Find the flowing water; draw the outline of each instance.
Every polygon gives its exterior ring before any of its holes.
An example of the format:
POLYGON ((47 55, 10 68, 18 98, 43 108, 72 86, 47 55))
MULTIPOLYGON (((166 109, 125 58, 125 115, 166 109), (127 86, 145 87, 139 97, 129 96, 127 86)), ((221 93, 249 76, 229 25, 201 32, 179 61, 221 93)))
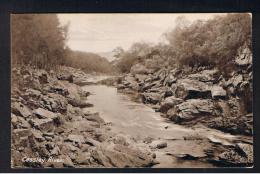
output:
POLYGON ((89 85, 82 88, 92 94, 88 98, 88 102, 93 103, 95 107, 91 108, 87 108, 87 110, 97 111, 104 120, 112 123, 112 130, 117 133, 141 139, 148 137, 155 139, 159 139, 167 142, 167 147, 163 149, 158 150, 156 154, 158 161, 162 162, 155 167, 212 167, 212 165, 208 163, 195 161, 185 161, 179 162, 174 158, 172 156, 187 154, 204 158, 205 154, 205 150, 210 149, 212 145, 212 141, 226 145, 232 145, 235 140, 240 139, 238 137, 212 129, 201 126, 194 128, 188 128, 169 122, 164 118, 160 116, 160 113, 156 112, 151 108, 146 105, 132 101, 129 96, 121 93, 118 93, 116 88, 103 85, 89 85), (189 140, 187 137, 198 137, 189 140), (205 139, 208 141, 203 141, 199 139, 205 139))

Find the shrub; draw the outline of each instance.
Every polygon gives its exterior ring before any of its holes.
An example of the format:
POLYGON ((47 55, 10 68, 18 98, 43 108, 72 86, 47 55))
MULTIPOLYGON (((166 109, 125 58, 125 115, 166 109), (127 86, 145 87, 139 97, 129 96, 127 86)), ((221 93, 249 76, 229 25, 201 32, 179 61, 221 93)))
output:
POLYGON ((250 14, 242 13, 238 14, 229 14, 222 16, 218 16, 210 20, 206 21, 202 21, 198 20, 191 24, 184 25, 178 26, 173 30, 165 34, 166 38, 171 46, 175 54, 174 58, 176 62, 182 66, 185 65, 192 66, 216 66, 226 72, 230 69, 232 69, 235 56, 236 56, 238 48, 244 44, 247 44, 250 49, 251 47, 251 18, 250 14))
POLYGON ((67 36, 67 32, 68 26, 60 26, 59 21, 56 14, 13 14, 11 17, 11 38, 12 60, 12 66, 30 65, 39 68, 49 69, 55 67, 63 62, 65 44, 67 36))
POLYGON ((99 56, 99 55, 92 53, 78 51, 74 51, 67 49, 66 52, 66 57, 65 64, 72 67, 79 68, 86 72, 93 72, 110 73, 114 72, 114 67, 109 63, 107 59, 99 56))

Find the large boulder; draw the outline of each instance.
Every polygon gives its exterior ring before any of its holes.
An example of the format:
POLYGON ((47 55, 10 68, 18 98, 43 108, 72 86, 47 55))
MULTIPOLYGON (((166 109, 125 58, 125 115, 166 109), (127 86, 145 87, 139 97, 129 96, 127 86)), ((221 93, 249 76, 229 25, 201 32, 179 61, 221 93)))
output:
POLYGON ((68 90, 60 86, 50 86, 49 91, 50 92, 59 94, 65 96, 69 95, 69 94, 68 90))
POLYGON ((211 87, 211 92, 212 98, 216 99, 219 98, 225 99, 225 98, 227 94, 227 92, 220 86, 215 85, 211 87))
POLYGON ((180 81, 179 79, 176 85, 176 89, 175 92, 176 97, 184 99, 188 99, 205 98, 211 98, 211 91, 209 87, 206 83, 198 81, 199 80, 182 79, 180 81))
POLYGON ((161 99, 161 95, 157 93, 153 92, 149 92, 151 93, 142 93, 141 98, 142 96, 142 100, 144 103, 151 104, 155 104, 159 103, 161 99))
POLYGON ((148 79, 148 75, 140 74, 135 74, 135 76, 136 80, 140 82, 144 82, 147 77, 148 79))
POLYGON ((165 81, 165 80, 169 73, 169 70, 165 68, 162 68, 162 69, 158 71, 155 75, 155 77, 159 79, 161 82, 165 81))
POLYGON ((247 158, 248 163, 253 163, 253 145, 244 143, 238 143, 236 146, 237 150, 240 151, 241 154, 247 158))
POLYGON ((61 159, 63 159, 63 167, 75 168, 74 164, 69 156, 63 155, 61 155, 61 159))
POLYGON ((123 83, 127 85, 128 84, 135 82, 135 80, 134 76, 133 76, 129 74, 125 76, 123 80, 123 83))
POLYGON ((82 108, 89 107, 93 107, 93 104, 85 102, 84 100, 73 98, 68 98, 68 103, 73 106, 76 107, 82 108))
POLYGON ((252 113, 246 115, 240 116, 233 117, 235 116, 226 116, 218 117, 212 120, 208 123, 208 126, 212 128, 218 129, 222 131, 227 132, 234 134, 242 134, 251 136, 253 133, 253 118, 252 113))
POLYGON ((174 97, 176 96, 170 96, 172 97, 168 97, 163 100, 165 101, 162 101, 160 107, 159 111, 163 113, 167 113, 168 110, 174 106, 180 104, 182 101, 183 103, 183 100, 179 98, 174 97))
POLYGON ((186 78, 193 80, 197 80, 203 82, 212 82, 216 80, 215 78, 215 74, 218 72, 217 69, 213 69, 211 70, 204 70, 197 73, 188 75, 188 77, 186 78))
POLYGON ((91 156, 103 166, 106 167, 118 167, 122 168, 127 167, 148 167, 153 165, 153 160, 151 156, 141 150, 137 148, 130 148, 132 147, 116 144, 111 144, 105 143, 100 146, 92 151, 91 152, 91 156))
POLYGON ((236 146, 236 148, 231 150, 228 150, 222 153, 218 156, 218 158, 217 162, 225 165, 226 167, 227 165, 240 167, 247 166, 252 166, 253 164, 253 145, 242 143, 238 143, 236 146))
POLYGON ((131 75, 127 75, 126 77, 125 75, 123 82, 122 80, 122 84, 126 87, 136 90, 139 90, 139 86, 137 81, 136 81, 135 77, 134 77, 131 75))
POLYGON ((91 114, 85 114, 85 118, 90 121, 92 121, 102 124, 106 122, 99 116, 99 113, 95 113, 91 114))
POLYGON ((243 83, 243 75, 241 74, 235 74, 237 75, 233 75, 232 78, 231 78, 227 81, 226 86, 231 86, 237 88, 235 87, 239 87, 239 85, 243 83))
POLYGON ((67 109, 67 115, 73 117, 84 117, 84 114, 81 108, 77 107, 73 107, 72 105, 68 104, 67 109))
POLYGON ((28 129, 14 129, 13 132, 13 137, 11 138, 18 139, 20 137, 25 137, 26 136, 27 137, 31 135, 31 131, 28 129))
POLYGON ((84 137, 81 135, 70 134, 66 140, 74 143, 80 144, 84 143, 84 137))
POLYGON ((40 99, 42 95, 41 91, 29 88, 29 89, 26 90, 25 93, 24 92, 21 96, 24 98, 22 99, 28 100, 32 99, 35 100, 39 100, 40 99))
POLYGON ((12 103, 11 108, 12 112, 17 115, 26 118, 32 115, 32 113, 29 108, 21 103, 15 102, 16 103, 12 103))
POLYGON ((156 149, 154 148, 161 149, 167 147, 167 142, 160 140, 157 140, 153 141, 150 145, 151 148, 156 149))
POLYGON ((14 129, 12 132, 12 142, 15 146, 25 148, 29 146, 29 144, 28 137, 31 136, 31 131, 28 129, 14 129))
POLYGON ((42 137, 42 132, 38 130, 34 129, 31 130, 32 134, 32 135, 36 141, 37 140, 39 142, 43 142, 45 140, 43 136, 42 137))
POLYGON ((91 154, 88 152, 82 152, 84 153, 80 153, 75 160, 76 163, 78 164, 87 165, 91 164, 90 160, 91 158, 91 154))
POLYGON ((139 89, 142 91, 147 91, 153 88, 156 88, 161 87, 160 81, 151 81, 153 82, 148 82, 144 83, 142 87, 139 89))
POLYGON ((251 77, 248 77, 252 75, 251 73, 245 72, 245 74, 241 74, 241 72, 234 72, 233 74, 232 72, 232 77, 225 83, 227 88, 227 92, 229 96, 236 96, 241 100, 241 104, 244 105, 246 112, 252 112, 252 105, 253 85, 251 77))
POLYGON ((190 99, 180 104, 176 105, 171 109, 167 112, 167 116, 172 120, 177 123, 180 123, 190 121, 194 119, 196 119, 203 116, 211 116, 215 114, 215 107, 212 101, 208 99, 190 99))
POLYGON ((165 79, 163 83, 164 86, 171 86, 172 84, 177 82, 177 78, 175 77, 174 73, 169 73, 165 79))
POLYGON ((31 119, 29 122, 33 127, 42 131, 47 131, 45 132, 52 131, 54 128, 54 124, 53 119, 48 118, 44 119, 40 119, 36 118, 35 119, 31 119))
MULTIPOLYGON (((17 69, 12 73, 12 81, 16 83, 12 84, 13 85, 18 85, 20 89, 24 87, 28 88, 30 87, 34 89, 41 89, 42 86, 40 82, 39 80, 39 76, 41 73, 37 70, 33 70, 29 67, 22 67, 17 69)), ((44 83, 44 79, 43 81, 40 81, 43 83, 44 83)))
POLYGON ((71 74, 58 74, 57 77, 58 80, 70 81, 68 82, 73 83, 73 75, 71 74))
POLYGON ((57 118, 57 114, 54 113, 49 111, 42 108, 37 108, 39 109, 35 109, 33 112, 36 116, 42 119, 46 119, 47 118, 52 119, 56 119, 57 118))
POLYGON ((157 86, 154 86, 146 91, 146 92, 151 93, 149 92, 156 93, 163 94, 168 90, 167 87, 160 87, 156 85, 157 86))
POLYGON ((250 49, 246 46, 245 45, 241 47, 240 47, 238 51, 238 55, 235 57, 235 61, 237 65, 242 66, 244 66, 252 64, 252 53, 250 49))
POLYGON ((20 95, 26 102, 22 102, 24 103, 29 107, 31 108, 29 109, 32 109, 40 107, 40 102, 43 96, 41 91, 40 90, 36 90, 31 88, 28 88, 24 93, 20 95))
POLYGON ((64 113, 67 109, 68 102, 64 96, 58 94, 52 93, 48 93, 48 95, 46 95, 42 96, 41 101, 39 101, 39 106, 43 108, 50 110, 48 111, 57 112, 64 113))
POLYGON ((24 128, 26 129, 31 127, 30 125, 23 117, 17 116, 13 114, 11 115, 11 119, 12 125, 16 128, 24 128))

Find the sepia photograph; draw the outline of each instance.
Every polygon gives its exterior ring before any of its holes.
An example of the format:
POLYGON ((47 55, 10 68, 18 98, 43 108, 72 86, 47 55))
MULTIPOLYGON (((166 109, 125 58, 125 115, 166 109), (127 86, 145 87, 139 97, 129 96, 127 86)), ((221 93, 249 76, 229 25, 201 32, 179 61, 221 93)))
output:
POLYGON ((17 14, 13 12, 10 16, 11 52, 11 130, 11 168, 142 168, 254 168, 253 135, 253 62, 252 39, 252 13, 40 13, 17 14))

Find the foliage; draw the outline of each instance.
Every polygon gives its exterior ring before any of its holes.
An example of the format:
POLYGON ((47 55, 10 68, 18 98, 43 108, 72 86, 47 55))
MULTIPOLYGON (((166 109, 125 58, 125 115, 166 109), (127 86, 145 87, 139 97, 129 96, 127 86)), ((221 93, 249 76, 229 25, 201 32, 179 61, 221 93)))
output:
POLYGON ((92 53, 86 52, 74 51, 67 49, 66 50, 65 64, 68 66, 70 66, 75 68, 79 68, 86 72, 93 72, 110 73, 114 71, 114 70, 113 66, 109 63, 107 59, 99 56, 99 55, 92 53))
POLYGON ((146 65, 146 67, 155 69, 164 66, 178 66, 182 67, 184 66, 197 67, 201 66, 208 67, 217 67, 225 73, 227 73, 234 68, 234 59, 240 46, 246 44, 251 50, 251 14, 241 13, 239 14, 230 14, 217 16, 212 19, 205 21, 198 20, 192 23, 183 17, 176 18, 176 27, 171 31, 164 34, 164 35, 169 44, 158 44, 154 46, 150 44, 140 43, 135 43, 130 49, 119 55, 120 59, 117 63, 117 65, 122 72, 129 72, 133 65, 139 63, 146 65))
MULTIPOLYGON (((112 62, 121 72, 125 73, 130 72, 131 67, 138 63, 142 64, 151 69, 157 69, 163 66, 187 66, 196 67, 200 66, 213 67, 217 67, 225 73, 233 69, 235 56, 239 47, 245 44, 251 49, 251 18, 250 14, 245 13, 221 15, 206 21, 198 20, 192 23, 183 17, 176 18, 176 27, 171 31, 164 34, 168 44, 161 44, 153 45, 149 43, 139 42, 133 44, 128 51, 119 47, 114 50, 116 60, 112 62)), ((110 72, 115 69, 107 60, 93 53, 74 52, 66 48, 66 44, 68 25, 60 26, 58 18, 55 14, 15 14, 11 16, 12 46, 12 65, 30 65, 39 68, 50 69, 59 65, 64 64, 84 69, 85 71, 110 72)))
POLYGON ((64 26, 60 26, 58 18, 55 14, 13 14, 11 17, 11 35, 12 59, 12 63, 14 66, 23 65, 30 65, 39 68, 49 69, 55 67, 63 62, 65 44, 67 36, 68 25, 64 26))
POLYGON ((61 26, 56 14, 14 14, 11 19, 12 37, 12 62, 13 66, 29 65, 37 68, 41 68, 49 70, 55 68, 60 65, 66 65, 82 69, 89 72, 95 71, 100 72, 111 72, 112 68, 107 60, 97 55, 92 53, 88 53, 73 51, 66 47, 67 34, 69 25, 61 26))
POLYGON ((124 49, 121 47, 116 47, 112 52, 114 53, 114 57, 117 58, 118 58, 124 53, 124 49))
POLYGON ((238 14, 229 14, 222 16, 217 16, 211 20, 205 21, 198 20, 191 24, 182 25, 178 26, 173 30, 165 34, 166 38, 171 46, 175 53, 173 59, 181 65, 198 66, 217 66, 225 71, 231 68, 233 63, 239 47, 246 43, 250 49, 251 47, 251 15, 244 13, 238 14))
POLYGON ((132 66, 137 63, 143 60, 142 59, 142 58, 149 53, 150 53, 151 49, 150 44, 142 42, 136 42, 138 43, 134 43, 128 51, 120 51, 120 54, 118 54, 118 57, 120 57, 119 61, 117 62, 117 66, 120 71, 124 73, 125 73, 129 72, 132 66))

